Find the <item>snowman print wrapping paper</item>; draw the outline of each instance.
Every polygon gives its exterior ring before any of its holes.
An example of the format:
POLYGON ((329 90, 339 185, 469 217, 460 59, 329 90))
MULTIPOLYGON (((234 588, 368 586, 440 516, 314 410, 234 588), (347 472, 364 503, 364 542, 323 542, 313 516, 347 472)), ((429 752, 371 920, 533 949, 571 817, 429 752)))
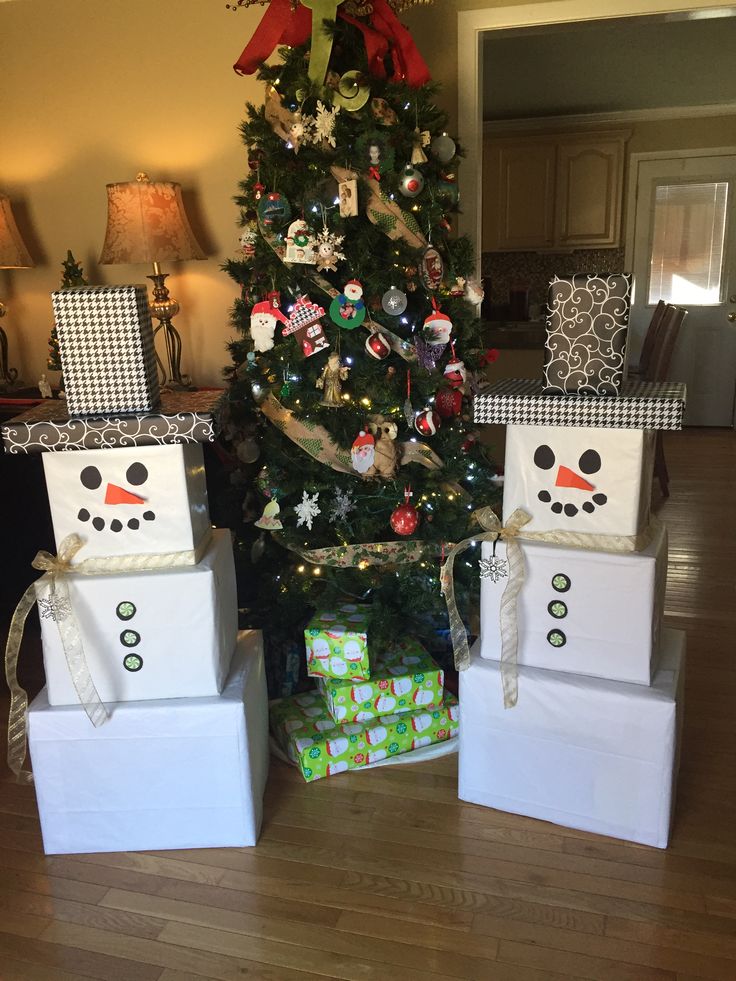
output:
POLYGON ((532 519, 525 527, 529 531, 558 530, 590 534, 634 536, 644 531, 648 523, 653 463, 654 435, 652 431, 574 427, 557 427, 510 425, 507 429, 507 436, 503 512, 504 524, 518 507, 528 512, 532 519))
POLYGON ((73 561, 77 563, 89 558, 180 552, 197 549, 209 533, 210 529, 202 446, 198 444, 136 447, 74 452, 46 453, 42 455, 57 549, 68 534, 77 533, 85 543, 73 561))

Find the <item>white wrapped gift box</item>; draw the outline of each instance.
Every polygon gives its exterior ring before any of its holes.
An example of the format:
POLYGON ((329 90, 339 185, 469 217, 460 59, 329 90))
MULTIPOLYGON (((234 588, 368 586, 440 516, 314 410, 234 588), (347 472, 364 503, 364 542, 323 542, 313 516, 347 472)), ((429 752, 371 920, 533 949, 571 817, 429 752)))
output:
MULTIPOLYGON (((227 676, 237 636, 237 603, 234 564, 229 530, 214 530, 207 552, 198 564, 156 571, 88 576, 72 572, 66 577, 71 608, 76 619, 89 671, 102 701, 108 702, 215 695, 221 690, 227 676)), ((66 614, 51 601, 47 583, 41 579, 37 591, 48 699, 50 705, 77 705, 79 700, 70 675, 56 617, 66 614)))
POLYGON ((524 527, 530 531, 558 530, 591 534, 632 536, 644 531, 649 519, 654 447, 653 431, 581 427, 509 425, 507 429, 503 507, 504 524, 516 508, 523 508, 533 519, 524 527))
POLYGON ((459 799, 575 828, 663 848, 668 842, 680 737, 685 653, 685 633, 665 628, 659 666, 651 687, 604 680, 528 667, 519 667, 519 695, 516 707, 504 709, 499 663, 481 659, 476 644, 469 669, 460 673, 459 799))
MULTIPOLYGON (((517 599, 518 664, 649 685, 656 664, 667 574, 667 534, 663 525, 657 525, 651 543, 643 552, 611 553, 574 549, 537 542, 521 542, 526 577, 517 599)), ((481 575, 481 658, 501 660, 500 614, 502 597, 509 579, 481 575)), ((482 543, 482 558, 491 572, 494 549, 491 542, 482 543)), ((495 559, 506 562, 506 543, 495 542, 495 559)))
POLYGON ((228 681, 221 695, 201 698, 119 703, 110 707, 111 717, 95 730, 81 707, 50 707, 44 688, 28 710, 29 740, 45 853, 66 853, 255 846, 262 819, 262 800, 268 769, 268 706, 260 631, 241 632, 228 681))
POLYGON ((202 445, 195 443, 183 445, 150 446, 42 454, 57 550, 67 534, 75 533, 84 539, 85 545, 74 561, 79 562, 87 558, 186 551, 196 549, 210 529, 202 445))

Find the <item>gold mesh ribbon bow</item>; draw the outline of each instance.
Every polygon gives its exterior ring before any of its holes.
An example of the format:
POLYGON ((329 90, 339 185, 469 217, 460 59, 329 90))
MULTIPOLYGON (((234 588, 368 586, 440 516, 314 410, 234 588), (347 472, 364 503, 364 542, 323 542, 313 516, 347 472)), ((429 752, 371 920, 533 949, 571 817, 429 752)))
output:
POLYGON ((517 655, 518 639, 516 610, 517 598, 525 577, 523 555, 518 539, 520 529, 531 520, 531 515, 519 508, 514 511, 504 527, 491 507, 486 507, 474 512, 473 517, 484 531, 453 545, 441 570, 441 588, 447 604, 451 637, 457 670, 466 670, 471 662, 465 626, 458 611, 455 598, 453 573, 455 558, 471 544, 477 542, 502 540, 506 543, 509 568, 509 578, 502 597, 500 615, 500 625, 502 641, 501 673, 504 696, 504 707, 509 708, 515 706, 518 698, 517 655))
POLYGON ((78 535, 72 534, 63 539, 56 557, 43 550, 38 552, 32 563, 33 567, 46 573, 41 579, 29 585, 14 612, 6 645, 5 660, 6 677, 11 696, 8 729, 8 765, 20 782, 32 782, 32 774, 22 769, 27 749, 26 716, 28 698, 17 677, 17 664, 26 619, 37 598, 36 590, 39 583, 48 585, 47 599, 58 627, 71 677, 80 702, 95 727, 105 722, 108 715, 91 678, 82 645, 78 624, 71 608, 67 578, 73 559, 84 543, 78 535))

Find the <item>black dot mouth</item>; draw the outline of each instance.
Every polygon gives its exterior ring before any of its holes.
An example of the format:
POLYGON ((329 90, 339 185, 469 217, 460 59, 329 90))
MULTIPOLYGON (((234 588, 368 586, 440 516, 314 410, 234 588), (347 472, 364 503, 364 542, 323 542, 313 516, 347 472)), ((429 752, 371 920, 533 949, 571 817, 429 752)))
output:
MULTIPOLYGON (((105 519, 99 516, 92 518, 89 511, 85 508, 81 508, 77 515, 77 519, 81 522, 91 522, 94 529, 101 532, 105 529, 106 525, 105 519)), ((123 530, 124 524, 117 517, 111 520, 109 527, 112 532, 117 533, 123 530)), ((134 531, 140 529, 140 520, 137 518, 129 518, 126 523, 128 529, 134 531)), ((142 516, 145 521, 150 522, 156 519, 155 513, 151 511, 145 511, 142 516)))
POLYGON ((563 513, 568 517, 575 517, 578 513, 580 509, 589 515, 595 512, 596 506, 601 507, 607 503, 607 495, 600 493, 594 494, 591 501, 585 501, 579 508, 576 504, 568 503, 564 504, 559 501, 553 501, 549 492, 544 489, 537 494, 539 501, 550 505, 550 509, 554 514, 559 515, 563 513))

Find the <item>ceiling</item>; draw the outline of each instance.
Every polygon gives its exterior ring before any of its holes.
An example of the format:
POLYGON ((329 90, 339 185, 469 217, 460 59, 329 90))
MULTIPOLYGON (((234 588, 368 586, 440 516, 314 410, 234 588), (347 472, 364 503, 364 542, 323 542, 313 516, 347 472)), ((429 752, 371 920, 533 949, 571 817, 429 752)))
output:
POLYGON ((725 105, 733 112, 736 102, 736 8, 725 18, 723 7, 718 17, 677 15, 583 22, 488 33, 484 45, 484 120, 491 121, 676 107, 725 105))

